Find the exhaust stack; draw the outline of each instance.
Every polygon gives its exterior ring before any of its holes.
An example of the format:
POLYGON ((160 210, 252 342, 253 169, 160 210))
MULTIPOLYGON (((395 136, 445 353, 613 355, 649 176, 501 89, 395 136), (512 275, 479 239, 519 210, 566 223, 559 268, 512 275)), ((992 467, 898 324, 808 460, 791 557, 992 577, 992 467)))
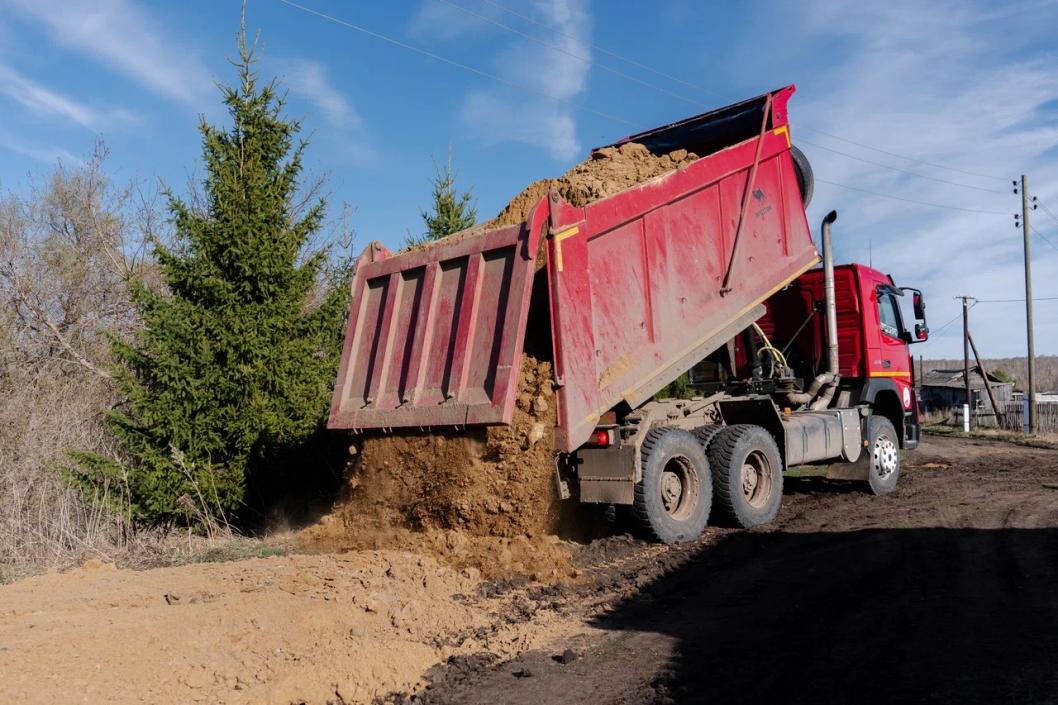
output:
POLYGON ((824 279, 824 293, 827 322, 828 372, 836 378, 838 374, 838 345, 836 315, 836 301, 831 226, 836 219, 837 215, 836 211, 831 211, 824 218, 822 224, 822 236, 824 279))
POLYGON ((835 393, 840 379, 839 375, 837 326, 836 321, 836 300, 831 226, 837 217, 837 212, 832 210, 822 220, 822 249, 824 276, 824 301, 826 312, 827 344, 827 356, 828 368, 825 374, 826 379, 822 393, 809 405, 812 410, 827 409, 835 393))

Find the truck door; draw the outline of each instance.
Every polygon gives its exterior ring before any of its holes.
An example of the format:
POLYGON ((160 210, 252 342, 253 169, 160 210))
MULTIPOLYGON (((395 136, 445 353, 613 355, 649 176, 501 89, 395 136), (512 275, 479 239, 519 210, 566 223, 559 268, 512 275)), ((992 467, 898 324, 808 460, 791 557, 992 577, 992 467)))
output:
POLYGON ((892 378, 901 393, 903 407, 907 409, 911 407, 911 375, 910 360, 907 349, 907 335, 897 297, 900 291, 885 282, 875 285, 874 295, 877 305, 878 316, 877 347, 870 351, 869 374, 872 377, 892 378))

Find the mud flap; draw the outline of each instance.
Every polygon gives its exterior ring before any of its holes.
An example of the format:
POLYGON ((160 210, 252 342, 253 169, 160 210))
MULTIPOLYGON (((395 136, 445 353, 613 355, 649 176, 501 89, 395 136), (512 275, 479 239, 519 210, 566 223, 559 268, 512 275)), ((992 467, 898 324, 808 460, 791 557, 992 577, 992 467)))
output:
POLYGON ((583 448, 577 452, 577 471, 580 502, 588 503, 607 503, 632 505, 634 497, 636 449, 634 445, 629 444, 610 448, 583 448))

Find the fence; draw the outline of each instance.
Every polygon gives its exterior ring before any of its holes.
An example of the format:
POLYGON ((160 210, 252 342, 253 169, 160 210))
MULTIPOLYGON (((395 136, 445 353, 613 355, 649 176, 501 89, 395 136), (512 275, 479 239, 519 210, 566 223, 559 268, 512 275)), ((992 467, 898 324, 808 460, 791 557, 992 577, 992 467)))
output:
MULTIPOLYGON (((1003 415, 1001 422, 1002 428, 1019 432, 1024 430, 1026 422, 1025 415, 1028 406, 1023 401, 1002 403, 1003 415)), ((1036 411, 1038 431, 1045 433, 1058 433, 1058 403, 1050 402, 1037 402, 1036 411)))

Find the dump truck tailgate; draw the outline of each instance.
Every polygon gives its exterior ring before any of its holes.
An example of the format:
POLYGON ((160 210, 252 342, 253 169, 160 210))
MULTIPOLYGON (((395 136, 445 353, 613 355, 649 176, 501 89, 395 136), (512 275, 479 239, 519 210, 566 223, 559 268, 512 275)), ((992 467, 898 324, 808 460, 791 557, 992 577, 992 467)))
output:
POLYGON ((506 423, 511 422, 539 234, 547 213, 530 214, 529 222, 459 239, 448 240, 392 256, 377 244, 367 249, 356 268, 352 285, 352 301, 341 364, 328 423, 329 428, 379 428, 506 423))

